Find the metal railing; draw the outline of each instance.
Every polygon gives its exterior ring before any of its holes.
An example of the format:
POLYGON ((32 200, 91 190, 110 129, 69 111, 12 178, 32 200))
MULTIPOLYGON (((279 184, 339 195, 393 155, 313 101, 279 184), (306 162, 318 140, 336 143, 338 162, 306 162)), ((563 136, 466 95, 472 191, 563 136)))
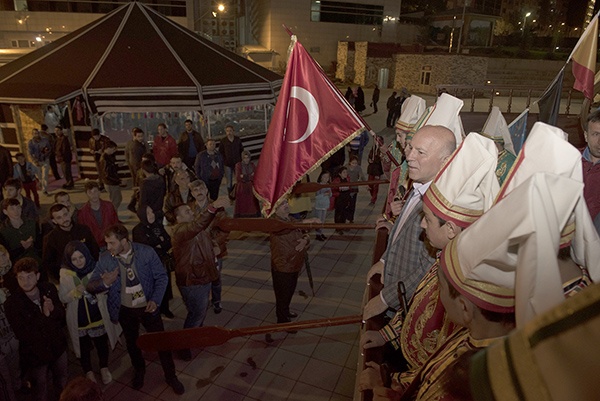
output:
MULTIPOLYGON (((531 108, 544 92, 546 88, 522 86, 494 85, 436 85, 438 95, 444 91, 465 101, 465 106, 462 111, 465 112, 491 112, 493 106, 498 106, 503 113, 520 113, 526 108, 531 108)), ((560 114, 565 115, 576 115, 580 113, 583 97, 581 93, 573 90, 572 88, 562 88, 560 114)))

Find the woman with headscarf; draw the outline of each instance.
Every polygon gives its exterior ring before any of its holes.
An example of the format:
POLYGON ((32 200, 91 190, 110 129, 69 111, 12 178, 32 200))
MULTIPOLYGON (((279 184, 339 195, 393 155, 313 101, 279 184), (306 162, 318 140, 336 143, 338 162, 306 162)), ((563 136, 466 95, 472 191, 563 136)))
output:
POLYGON ((355 96, 354 92, 351 87, 348 87, 347 91, 346 91, 344 96, 353 108, 355 107, 355 100, 356 96, 355 96))
POLYGON ((168 280, 168 284, 160 306, 160 312, 166 317, 170 319, 174 319, 174 314, 170 311, 169 304, 169 300, 173 298, 171 279, 172 257, 170 253, 171 247, 171 240, 162 223, 163 219, 162 211, 155 211, 149 206, 138 209, 137 214, 140 221, 132 230, 132 241, 150 246, 154 249, 161 260, 167 272, 168 280))
POLYGON ((354 107, 357 112, 360 113, 366 109, 364 92, 360 86, 359 86, 356 91, 356 96, 355 103, 354 107))
POLYGON ((251 160, 251 155, 249 151, 245 150, 242 153, 242 161, 237 163, 235 167, 236 181, 235 192, 236 190, 235 200, 234 217, 260 217, 260 210, 258 201, 253 192, 253 183, 255 170, 256 168, 254 164, 251 160))
POLYGON ((122 330, 119 324, 111 322, 107 308, 106 294, 91 294, 86 291, 86 287, 96 265, 95 261, 87 247, 81 241, 70 241, 65 248, 63 266, 60 270, 59 298, 66 306, 66 320, 74 351, 80 361, 87 378, 96 382, 95 376, 91 366, 91 358, 92 342, 98 353, 101 377, 104 384, 112 382, 112 376, 108 368, 109 341, 113 350, 122 330))

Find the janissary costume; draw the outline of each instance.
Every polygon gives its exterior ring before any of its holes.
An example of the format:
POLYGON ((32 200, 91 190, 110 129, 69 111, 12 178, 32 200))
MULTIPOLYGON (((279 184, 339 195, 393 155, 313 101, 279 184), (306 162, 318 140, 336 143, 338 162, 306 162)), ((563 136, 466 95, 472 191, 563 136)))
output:
POLYGON ((500 185, 502 185, 515 161, 516 155, 508 127, 506 121, 497 106, 494 106, 482 130, 482 135, 483 135, 491 139, 502 147, 498 154, 498 160, 496 174, 500 185))
MULTIPOLYGON (((423 202, 436 216, 446 221, 452 221, 464 230, 469 226, 491 207, 499 190, 499 186, 495 176, 497 157, 497 148, 491 140, 476 134, 472 134, 467 136, 459 148, 440 171, 423 197, 423 202)), ((409 304, 404 320, 402 311, 398 312, 389 324, 380 330, 380 334, 396 348, 401 348, 409 368, 414 374, 434 353, 440 344, 445 343, 459 328, 447 318, 438 295, 438 282, 437 273, 439 262, 438 258, 419 285, 409 304)))
MULTIPOLYGON (((515 311, 517 327, 521 327, 534 317, 563 302, 565 298, 574 296, 587 285, 586 279, 600 280, 600 240, 593 226, 585 205, 579 155, 576 149, 566 142, 564 134, 560 129, 536 122, 527 141, 527 149, 519 154, 517 169, 513 170, 498 195, 495 206, 479 220, 446 247, 442 255, 440 265, 449 281, 459 292, 484 309, 501 308, 509 305, 510 294, 498 292, 495 298, 492 283, 498 281, 502 286, 515 285, 515 311), (566 282, 562 276, 560 264, 556 257, 559 248, 569 244, 572 238, 571 254, 575 263, 582 267, 582 278, 575 286, 573 280, 566 282), (468 266, 473 265, 487 257, 486 263, 502 266, 502 270, 488 272, 483 264, 468 273, 468 266), (515 260, 518 267, 515 274, 509 268, 515 260), (479 289, 476 283, 480 280, 487 284, 479 289), (493 249, 490 244, 503 242, 501 246, 493 249), (589 277, 584 269, 589 270, 589 277)), ((439 363, 445 356, 454 360, 456 354, 440 351, 426 364, 437 368, 419 372, 417 380, 426 379, 419 389, 417 399, 427 399, 436 394, 442 399, 453 399, 443 392, 441 371, 450 364, 439 363)), ((464 351, 473 343, 466 339, 461 340, 455 339, 454 343, 449 342, 442 346, 464 351)), ((413 384, 409 389, 415 393, 413 384)))
POLYGON ((596 401, 600 392, 600 384, 596 367, 600 358, 600 346, 588 346, 600 342, 600 284, 594 284, 581 293, 531 321, 521 329, 515 331, 501 341, 479 352, 471 359, 470 378, 470 387, 473 398, 477 401, 596 401))
MULTIPOLYGON (((515 162, 515 167, 510 172, 505 181, 498 196, 498 200, 502 199, 516 187, 537 172, 548 172, 570 178, 583 183, 580 152, 566 140, 566 134, 559 128, 538 122, 533 127, 515 162)), ((571 273, 569 281, 563 277, 563 287, 566 296, 570 296, 590 284, 591 281, 600 282, 600 247, 589 246, 596 242, 598 236, 594 228, 585 202, 580 201, 576 205, 570 217, 562 229, 561 238, 561 248, 570 248, 571 260, 579 266, 580 272, 574 277, 571 273)), ((564 268, 561 264, 559 268, 564 276, 569 275, 564 273, 564 268)), ((577 194, 571 194, 574 198, 577 194)))
MULTIPOLYGON (((600 348, 588 345, 597 343, 600 338, 600 288, 598 283, 585 289, 581 282, 576 291, 568 291, 568 283, 563 283, 563 290, 569 299, 564 302, 536 302, 540 306, 545 306, 540 312, 545 312, 500 342, 478 354, 472 359, 471 376, 471 390, 475 400, 520 401, 568 401, 573 400, 590 401, 598 399, 600 385, 595 368, 600 357, 600 348)), ((522 169, 528 171, 530 176, 535 172, 532 160, 548 163, 548 155, 560 154, 560 158, 550 158, 553 172, 582 182, 581 166, 577 161, 577 151, 566 142, 564 134, 561 130, 537 122, 527 140, 527 148, 518 155, 517 162, 520 166, 501 193, 501 198, 523 179, 522 169)), ((589 277, 597 283, 600 279, 600 240, 593 226, 584 201, 583 191, 568 193, 566 188, 562 191, 578 201, 561 235, 561 247, 572 237, 571 256, 576 263, 589 271, 589 277)))
MULTIPOLYGON (((545 173, 538 173, 518 187, 448 244, 443 250, 440 257, 440 268, 449 285, 478 307, 488 311, 500 313, 515 313, 518 327, 533 317, 542 308, 541 304, 555 304, 565 300, 556 257, 559 247, 561 230, 578 200, 566 194, 582 192, 582 183, 572 179, 545 173)), ((434 353, 409 383, 401 379, 392 387, 403 394, 401 400, 426 400, 447 401, 456 399, 446 389, 444 385, 449 376, 448 369, 465 351, 484 348, 500 338, 473 338, 468 330, 464 329, 457 332, 434 353)))

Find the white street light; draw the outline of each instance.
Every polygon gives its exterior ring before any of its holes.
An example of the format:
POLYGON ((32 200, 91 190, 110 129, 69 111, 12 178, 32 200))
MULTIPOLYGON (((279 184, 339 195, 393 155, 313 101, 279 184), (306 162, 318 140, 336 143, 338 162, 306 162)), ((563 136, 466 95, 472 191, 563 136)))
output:
POLYGON ((525 35, 526 21, 529 16, 531 16, 531 12, 527 12, 524 17, 523 26, 522 28, 523 32, 523 36, 525 35))

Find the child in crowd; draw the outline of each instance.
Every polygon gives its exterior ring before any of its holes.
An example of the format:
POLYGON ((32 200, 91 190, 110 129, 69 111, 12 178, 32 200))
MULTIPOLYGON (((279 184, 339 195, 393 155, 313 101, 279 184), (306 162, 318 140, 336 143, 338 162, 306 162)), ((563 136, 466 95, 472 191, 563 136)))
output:
MULTIPOLYGON (((323 223, 325 222, 327 211, 330 205, 330 200, 332 196, 332 192, 331 188, 322 188, 316 192, 315 199, 315 214, 318 219, 323 223)), ((317 182, 320 184, 328 184, 330 181, 330 173, 327 171, 322 171, 319 176, 317 182)), ((316 229, 316 239, 323 242, 326 238, 321 229, 316 229)))
MULTIPOLYGON (((354 156, 351 156, 348 168, 348 181, 352 182, 365 181, 365 177, 361 167, 359 164, 358 157, 354 156)), ((354 223, 354 218, 356 206, 358 190, 358 186, 350 187, 350 198, 347 211, 347 219, 350 223, 354 223)))
POLYGON ((92 342, 98 353, 101 377, 104 384, 112 382, 112 376, 108 368, 109 341, 113 349, 118 341, 121 329, 119 325, 111 322, 107 307, 106 293, 96 294, 90 294, 85 289, 95 267, 96 263, 87 247, 81 241, 70 241, 65 248, 63 266, 60 271, 60 278, 59 295, 61 302, 66 303, 66 319, 68 329, 76 356, 80 359, 83 370, 90 381, 97 382, 91 366, 91 358, 92 342))
MULTIPOLYGON (((335 223, 342 224, 346 222, 348 215, 348 210, 350 206, 350 187, 346 186, 333 188, 332 194, 335 200, 334 203, 334 219, 335 223)), ((348 168, 345 166, 341 166, 338 171, 332 182, 335 183, 342 183, 349 182, 348 175, 348 168)), ((336 233, 342 235, 344 230, 336 229, 336 233)))
POLYGON ((26 193, 26 197, 33 201, 38 209, 40 207, 40 203, 37 188, 40 171, 35 165, 27 161, 24 154, 19 152, 15 155, 17 162, 13 167, 13 178, 21 179, 22 186, 26 193))

